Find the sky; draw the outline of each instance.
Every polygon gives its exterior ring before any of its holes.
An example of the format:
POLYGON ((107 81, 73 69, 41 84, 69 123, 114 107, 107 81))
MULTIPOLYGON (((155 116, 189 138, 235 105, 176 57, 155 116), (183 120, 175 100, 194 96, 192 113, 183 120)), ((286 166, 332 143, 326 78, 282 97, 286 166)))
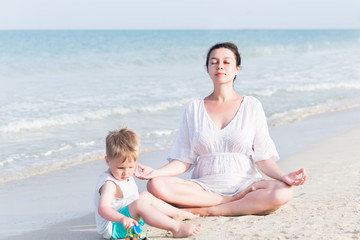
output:
POLYGON ((80 0, 0 0, 0 30, 55 29, 360 29, 360 0, 81 0, 80 0))

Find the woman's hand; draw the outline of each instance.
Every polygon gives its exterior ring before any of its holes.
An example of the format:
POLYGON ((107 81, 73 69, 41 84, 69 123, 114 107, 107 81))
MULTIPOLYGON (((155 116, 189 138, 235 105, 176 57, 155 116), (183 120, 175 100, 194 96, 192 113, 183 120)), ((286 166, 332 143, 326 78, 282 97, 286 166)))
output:
POLYGON ((183 162, 175 159, 170 162, 164 166, 158 169, 154 169, 150 167, 137 163, 136 172, 135 170, 134 176, 140 179, 145 179, 145 180, 163 176, 176 176, 181 174, 185 172, 190 168, 191 164, 183 162))
POLYGON ((144 164, 137 163, 137 165, 135 173, 134 172, 135 177, 139 178, 140 179, 145 179, 145 180, 154 178, 155 176, 155 170, 148 166, 142 165, 144 164), (138 170, 140 169, 141 171, 138 170))
POLYGON ((306 172, 304 168, 303 168, 299 170, 288 174, 283 176, 281 179, 283 182, 291 186, 291 185, 295 185, 296 186, 304 184, 304 183, 306 180, 307 176, 306 172))
POLYGON ((284 173, 275 162, 270 157, 270 159, 257 162, 257 166, 258 166, 260 170, 268 176, 275 179, 280 180, 287 184, 291 186, 293 185, 297 186, 298 185, 302 185, 306 181, 307 175, 305 169, 303 168, 299 170, 285 175, 284 173))

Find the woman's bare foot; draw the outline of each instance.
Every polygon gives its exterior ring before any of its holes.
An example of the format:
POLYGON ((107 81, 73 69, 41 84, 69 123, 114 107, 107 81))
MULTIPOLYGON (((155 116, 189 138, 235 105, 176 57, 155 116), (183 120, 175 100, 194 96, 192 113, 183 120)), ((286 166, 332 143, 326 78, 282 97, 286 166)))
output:
POLYGON ((246 188, 246 189, 239 193, 235 195, 231 196, 222 196, 223 199, 221 204, 232 202, 243 198, 244 197, 249 193, 256 190, 257 189, 253 186, 250 186, 246 188))
POLYGON ((174 238, 179 238, 184 237, 193 236, 197 234, 201 231, 202 227, 202 225, 200 224, 195 225, 193 224, 185 223, 181 223, 180 228, 176 231, 172 231, 174 238))
POLYGON ((233 201, 241 199, 247 195, 247 194, 256 190, 256 188, 255 187, 250 185, 250 186, 246 188, 246 189, 239 193, 233 196, 233 201))
MULTIPOLYGON (((229 200, 224 203, 235 201, 236 201, 243 198, 248 194, 252 192, 257 190, 254 186, 250 186, 246 188, 246 189, 239 193, 233 196, 228 196, 230 197, 225 196, 226 199, 229 200)), ((206 216, 212 215, 210 214, 211 206, 210 207, 206 207, 188 208, 182 208, 182 210, 189 212, 195 215, 206 216)))

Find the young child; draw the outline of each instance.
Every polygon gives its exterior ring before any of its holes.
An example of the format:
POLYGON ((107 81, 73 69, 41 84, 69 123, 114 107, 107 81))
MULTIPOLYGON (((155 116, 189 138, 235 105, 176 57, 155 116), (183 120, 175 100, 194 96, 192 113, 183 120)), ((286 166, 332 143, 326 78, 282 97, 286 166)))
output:
POLYGON ((143 220, 148 224, 155 227, 171 231, 174 237, 185 237, 195 235, 201 230, 201 224, 196 225, 183 222, 181 220, 190 219, 196 219, 198 216, 180 209, 176 208, 157 198, 148 192, 143 192, 139 195, 137 186, 134 180, 133 175, 137 167, 137 161, 139 153, 140 139, 139 135, 127 128, 122 129, 110 132, 106 138, 106 152, 105 161, 108 166, 108 170, 101 174, 96 185, 95 198, 95 207, 97 232, 107 239, 125 238, 128 229, 132 228, 133 225, 144 224, 143 220))

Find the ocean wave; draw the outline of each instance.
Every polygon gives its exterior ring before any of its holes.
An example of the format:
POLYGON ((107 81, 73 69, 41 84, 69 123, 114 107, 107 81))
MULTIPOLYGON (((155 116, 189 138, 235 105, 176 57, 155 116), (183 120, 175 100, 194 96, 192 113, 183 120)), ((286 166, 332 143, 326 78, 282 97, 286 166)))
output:
MULTIPOLYGON (((141 66, 139 67, 147 66, 151 66, 155 64, 166 64, 166 65, 179 63, 183 63, 196 62, 203 61, 203 57, 204 53, 200 52, 196 53, 187 53, 168 55, 170 54, 164 55, 158 55, 156 56, 152 55, 152 56, 148 58, 144 57, 136 59, 131 60, 133 61, 126 62, 128 63, 135 66, 141 66)), ((122 61, 119 60, 119 62, 114 62, 114 66, 121 64, 123 64, 121 65, 127 64, 122 61)))
POLYGON ((279 92, 288 92, 293 93, 300 92, 298 93, 304 92, 323 91, 341 88, 342 89, 360 89, 360 83, 356 82, 340 82, 338 83, 324 83, 314 84, 300 85, 285 87, 275 87, 263 90, 256 91, 252 91, 248 94, 250 95, 259 96, 269 97, 279 92))
POLYGON ((9 158, 4 159, 6 160, 0 161, 0 167, 3 167, 7 165, 12 163, 13 161, 14 163, 14 158, 12 157, 7 157, 9 158))
POLYGON ((48 151, 42 154, 39 155, 41 156, 50 156, 56 153, 61 152, 68 150, 72 148, 70 145, 67 145, 63 146, 57 149, 51 150, 48 151))
MULTIPOLYGON (((248 57, 263 57, 267 56, 280 55, 287 54, 299 51, 299 49, 297 49, 293 46, 287 45, 280 45, 276 46, 267 46, 251 48, 246 48, 242 50, 242 53, 248 57)), ((311 44, 308 48, 308 50, 311 50, 312 48, 311 44)))
MULTIPOLYGON (((34 164, 21 166, 22 170, 16 171, 12 167, 10 171, 0 171, 0 184, 11 181, 23 179, 33 176, 68 168, 73 167, 78 165, 95 161, 102 160, 106 152, 100 151, 87 152, 88 153, 61 159, 57 159, 54 161, 48 162, 44 162, 41 164, 34 164)), ((141 152, 149 152, 167 149, 171 146, 163 146, 156 148, 141 148, 141 152)), ((8 158, 7 160, 0 162, 0 167, 6 164, 12 162, 15 158, 8 158)))
POLYGON ((42 152, 37 153, 29 154, 24 153, 14 154, 5 159, 4 161, 0 162, 0 167, 10 164, 14 162, 23 160, 30 159, 34 160, 35 159, 39 159, 45 157, 49 157, 52 155, 63 152, 69 150, 73 148, 73 146, 69 145, 63 145, 58 148, 53 149, 42 152))
POLYGON ((153 130, 153 131, 146 133, 146 137, 158 137, 171 136, 176 132, 178 131, 176 130, 153 130))
POLYGON ((89 153, 75 157, 66 158, 64 159, 58 159, 55 161, 38 165, 26 166, 22 171, 1 172, 0 183, 1 184, 5 182, 23 179, 29 177, 46 173, 62 169, 69 168, 81 164, 102 159, 105 153, 101 152, 95 152, 93 153, 89 153))
POLYGON ((326 113, 339 111, 357 107, 360 107, 359 103, 348 102, 344 101, 336 102, 332 101, 328 101, 328 102, 309 107, 299 108, 294 109, 280 113, 276 113, 268 118, 268 122, 269 126, 277 126, 286 124, 292 122, 299 121, 305 118, 315 115, 326 113))
POLYGON ((83 147, 91 146, 95 144, 95 141, 91 141, 87 142, 84 142, 76 143, 76 146, 83 147))
POLYGON ((181 99, 183 100, 168 102, 161 102, 157 104, 153 105, 150 105, 142 107, 137 107, 133 108, 133 111, 140 112, 157 112, 173 108, 180 107, 184 106, 190 99, 181 99))
POLYGON ((101 110, 88 111, 84 111, 79 113, 67 114, 62 114, 48 118, 40 118, 31 120, 27 120, 23 119, 16 121, 0 126, 0 132, 5 133, 14 133, 22 131, 26 131, 45 128, 67 125, 82 123, 82 122, 94 120, 101 120, 111 116, 118 115, 125 115, 130 113, 139 112, 150 112, 152 113, 162 111, 176 107, 180 107, 190 100, 188 99, 180 99, 182 100, 167 102, 161 102, 153 105, 143 106, 135 106, 128 108, 117 108, 101 110))
POLYGON ((0 126, 0 132, 7 133, 13 133, 22 131, 27 130, 39 129, 58 126, 74 124, 86 121, 87 120, 94 120, 101 119, 105 116, 109 116, 112 112, 114 114, 117 112, 125 113, 128 112, 125 108, 123 111, 117 111, 116 109, 113 111, 103 110, 94 112, 88 111, 80 113, 68 114, 63 114, 49 118, 42 118, 31 120, 25 120, 23 119, 18 121, 12 122, 6 125, 0 126))

